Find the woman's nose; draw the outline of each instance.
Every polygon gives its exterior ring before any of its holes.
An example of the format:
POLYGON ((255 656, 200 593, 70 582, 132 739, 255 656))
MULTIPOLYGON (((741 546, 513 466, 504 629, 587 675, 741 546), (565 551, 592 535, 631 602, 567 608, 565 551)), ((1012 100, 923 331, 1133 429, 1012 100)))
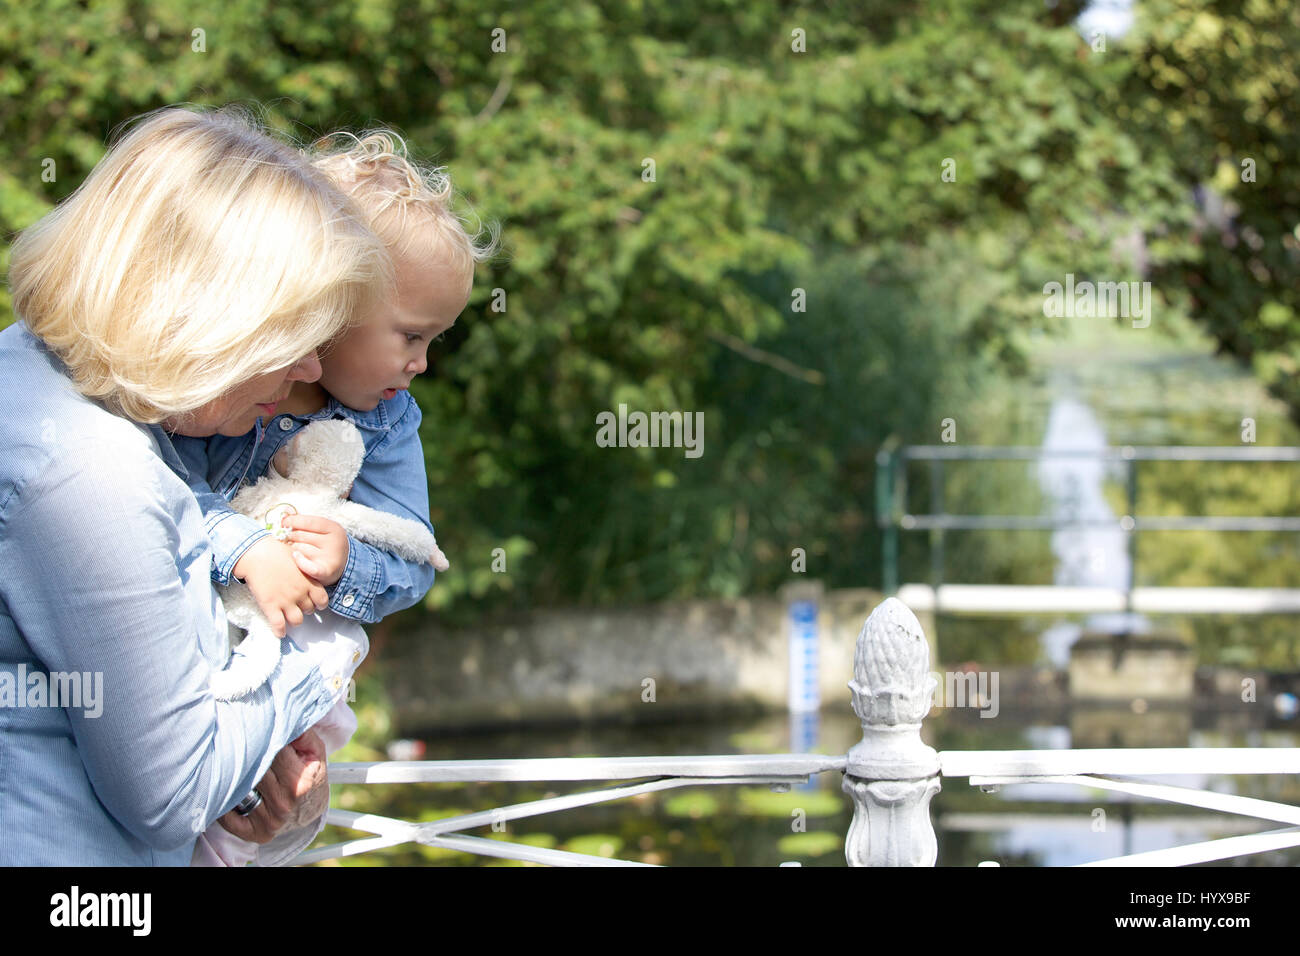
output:
POLYGON ((322 369, 316 353, 314 350, 295 364, 291 370, 288 379, 307 382, 314 382, 322 375, 322 369))

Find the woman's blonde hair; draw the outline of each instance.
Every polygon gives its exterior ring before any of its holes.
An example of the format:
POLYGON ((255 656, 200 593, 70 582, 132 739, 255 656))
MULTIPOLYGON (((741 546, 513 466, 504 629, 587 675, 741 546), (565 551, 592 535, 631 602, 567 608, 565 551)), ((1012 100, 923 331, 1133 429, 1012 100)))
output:
POLYGON ((426 167, 409 160, 406 144, 397 133, 382 128, 357 135, 340 131, 319 139, 310 150, 314 166, 325 174, 352 199, 394 256, 421 259, 445 256, 454 270, 465 277, 466 292, 472 280, 475 263, 489 258, 496 251, 499 227, 480 225, 471 235, 467 220, 453 213, 451 206, 454 191, 445 167, 426 167), (490 234, 486 245, 478 245, 485 230, 490 234))
POLYGON ((19 236, 13 248, 9 275, 15 313, 61 358, 81 393, 138 422, 153 423, 200 408, 253 377, 289 366, 334 336, 393 287, 391 258, 348 199, 315 171, 296 148, 271 138, 259 121, 237 107, 205 112, 167 107, 137 119, 70 197, 19 236))

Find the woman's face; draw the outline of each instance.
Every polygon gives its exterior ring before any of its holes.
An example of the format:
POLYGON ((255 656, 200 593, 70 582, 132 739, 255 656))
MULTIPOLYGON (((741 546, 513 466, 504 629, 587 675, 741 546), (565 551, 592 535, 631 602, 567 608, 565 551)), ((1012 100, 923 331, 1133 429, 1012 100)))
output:
POLYGON ((293 365, 249 379, 218 399, 182 416, 175 416, 164 421, 162 426, 169 431, 189 437, 207 437, 212 435, 239 436, 245 434, 253 428, 258 417, 270 418, 274 414, 276 404, 288 397, 293 381, 314 382, 321 376, 321 366, 314 350, 293 365))

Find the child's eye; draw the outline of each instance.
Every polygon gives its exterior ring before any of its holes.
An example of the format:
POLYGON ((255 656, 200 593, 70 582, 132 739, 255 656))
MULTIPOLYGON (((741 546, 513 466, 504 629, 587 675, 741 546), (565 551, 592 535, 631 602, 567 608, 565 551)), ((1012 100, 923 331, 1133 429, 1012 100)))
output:
POLYGON ((416 334, 410 333, 406 333, 405 337, 408 343, 416 342, 421 340, 422 336, 416 334))

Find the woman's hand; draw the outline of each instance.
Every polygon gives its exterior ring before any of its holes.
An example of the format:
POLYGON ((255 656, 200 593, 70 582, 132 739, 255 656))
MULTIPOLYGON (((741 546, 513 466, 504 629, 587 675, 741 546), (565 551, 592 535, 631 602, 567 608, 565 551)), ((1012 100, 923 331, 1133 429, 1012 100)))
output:
POLYGON ((312 579, 297 565, 288 545, 271 537, 266 537, 251 546, 234 566, 233 574, 244 581, 275 634, 281 638, 285 636, 287 626, 298 626, 303 622, 303 616, 328 607, 329 597, 321 582, 312 579))
POLYGON ((261 804, 249 814, 242 815, 232 811, 218 819, 221 825, 235 836, 260 844, 268 843, 283 829, 301 827, 320 817, 328 809, 329 794, 324 743, 312 729, 284 747, 275 758, 270 770, 256 788, 263 798, 261 804))
POLYGON ((334 585, 340 578, 347 563, 349 552, 348 536, 342 526, 333 520, 313 515, 296 514, 286 516, 282 521, 282 526, 289 529, 288 541, 292 548, 297 566, 302 572, 323 585, 334 585))

